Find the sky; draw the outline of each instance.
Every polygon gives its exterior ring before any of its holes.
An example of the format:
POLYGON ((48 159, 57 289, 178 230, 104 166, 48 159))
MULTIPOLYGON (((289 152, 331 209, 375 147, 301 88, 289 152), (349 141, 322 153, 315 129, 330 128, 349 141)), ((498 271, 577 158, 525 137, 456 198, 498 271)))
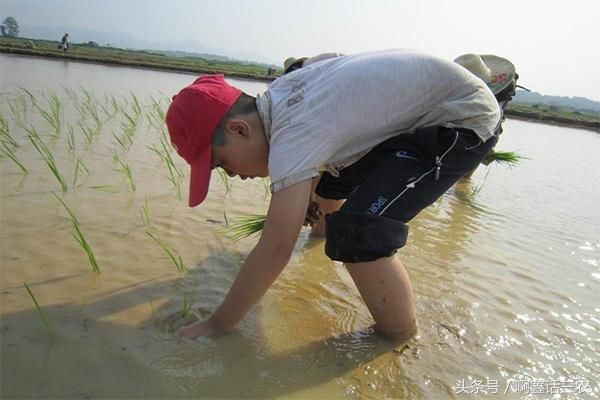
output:
POLYGON ((121 0, 0 0, 0 19, 13 16, 20 25, 58 27, 127 33, 139 39, 157 42, 192 40, 200 42, 209 47, 256 54, 279 65, 289 56, 309 56, 332 51, 352 53, 393 48, 411 48, 452 60, 463 53, 497 54, 514 62, 520 77, 519 83, 537 92, 548 95, 586 97, 600 102, 600 0, 357 0, 121 0))

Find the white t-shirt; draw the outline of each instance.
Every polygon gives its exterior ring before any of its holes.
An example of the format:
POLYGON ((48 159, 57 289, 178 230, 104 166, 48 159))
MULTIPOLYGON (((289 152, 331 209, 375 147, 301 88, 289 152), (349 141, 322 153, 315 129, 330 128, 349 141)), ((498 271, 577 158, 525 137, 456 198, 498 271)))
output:
POLYGON ((408 50, 391 50, 338 57, 320 61, 285 75, 273 82, 263 96, 259 96, 257 104, 270 145, 269 170, 273 192, 314 177, 325 170, 333 173, 353 163, 378 144, 396 135, 412 132, 421 127, 441 125, 471 129, 485 141, 492 136, 500 120, 501 113, 496 99, 485 83, 457 64, 446 60, 408 50))

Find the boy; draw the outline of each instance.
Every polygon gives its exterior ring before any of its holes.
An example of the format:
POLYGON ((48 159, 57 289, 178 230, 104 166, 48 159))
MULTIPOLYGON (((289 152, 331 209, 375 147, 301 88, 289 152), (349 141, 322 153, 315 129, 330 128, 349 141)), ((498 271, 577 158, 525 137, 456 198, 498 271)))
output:
POLYGON ((394 252, 406 243, 408 222, 421 210, 432 203, 466 172, 478 164, 496 141, 494 133, 500 120, 499 105, 485 83, 455 63, 412 51, 393 50, 337 57, 314 63, 274 81, 264 95, 255 99, 226 83, 221 75, 203 76, 175 96, 167 114, 166 120, 173 145, 191 167, 189 205, 194 207, 206 198, 212 168, 221 167, 231 176, 239 176, 243 179, 270 176, 272 195, 261 237, 243 265, 228 294, 210 318, 182 328, 178 334, 189 339, 231 330, 261 298, 288 262, 304 220, 311 193, 311 181, 322 171, 329 172, 331 182, 326 185, 329 195, 347 199, 341 209, 327 216, 325 252, 330 258, 344 263, 375 321, 375 328, 379 333, 407 338, 416 335, 417 327, 412 287, 407 272, 394 252))

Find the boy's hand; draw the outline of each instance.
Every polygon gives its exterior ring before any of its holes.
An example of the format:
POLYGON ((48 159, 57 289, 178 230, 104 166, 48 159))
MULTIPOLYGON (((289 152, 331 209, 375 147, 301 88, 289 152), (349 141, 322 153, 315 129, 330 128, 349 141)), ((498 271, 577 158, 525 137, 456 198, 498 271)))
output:
POLYGON ((208 336, 222 332, 212 323, 210 319, 205 320, 196 322, 185 326, 181 328, 177 331, 178 336, 191 340, 195 339, 200 336, 208 336))

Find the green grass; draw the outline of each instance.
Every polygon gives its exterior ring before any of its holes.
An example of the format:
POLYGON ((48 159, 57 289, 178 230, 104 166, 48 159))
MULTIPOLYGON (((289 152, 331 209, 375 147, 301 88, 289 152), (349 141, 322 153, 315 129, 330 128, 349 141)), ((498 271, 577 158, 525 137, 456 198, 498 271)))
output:
POLYGON ((41 308, 34 294, 28 285, 24 281, 24 285, 28 293, 34 304, 37 311, 38 315, 46 328, 47 331, 50 338, 53 338, 54 334, 53 333, 53 329, 52 325, 41 308))

